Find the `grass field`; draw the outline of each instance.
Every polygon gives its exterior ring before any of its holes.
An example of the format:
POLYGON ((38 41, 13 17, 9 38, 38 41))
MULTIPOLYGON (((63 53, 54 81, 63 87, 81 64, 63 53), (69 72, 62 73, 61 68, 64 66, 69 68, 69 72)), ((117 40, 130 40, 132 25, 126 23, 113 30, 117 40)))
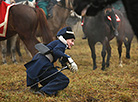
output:
MULTIPOLYGON (((11 60, 9 57, 7 58, 8 62, 8 65, 2 65, 2 61, 0 61, 0 102, 138 102, 138 44, 136 39, 134 39, 132 43, 131 54, 131 59, 126 59, 125 56, 125 48, 123 44, 123 48, 122 58, 123 62, 123 67, 119 67, 118 53, 115 39, 111 42, 112 52, 112 56, 110 62, 110 66, 104 71, 101 70, 101 61, 102 63, 101 52, 102 47, 100 43, 96 45, 96 49, 97 59, 96 58, 98 68, 96 70, 92 70, 92 64, 91 53, 89 47, 87 43, 87 40, 82 40, 80 36, 76 39, 75 46, 70 50, 66 51, 66 53, 70 55, 74 60, 77 64, 79 68, 79 72, 77 73, 72 73, 68 70, 63 71, 63 73, 69 77, 70 81, 69 86, 65 89, 61 91, 59 91, 58 96, 54 97, 47 97, 49 96, 44 97, 38 96, 31 93, 26 86, 26 70, 24 66, 24 63, 20 63, 20 62, 16 65, 12 64, 11 60)), ((25 52, 23 48, 22 47, 22 51, 23 57, 26 62, 30 61, 31 59, 25 52)), ((60 66, 59 62, 57 64, 60 66)), ((1 53, 0 56, 1 58, 1 53)))

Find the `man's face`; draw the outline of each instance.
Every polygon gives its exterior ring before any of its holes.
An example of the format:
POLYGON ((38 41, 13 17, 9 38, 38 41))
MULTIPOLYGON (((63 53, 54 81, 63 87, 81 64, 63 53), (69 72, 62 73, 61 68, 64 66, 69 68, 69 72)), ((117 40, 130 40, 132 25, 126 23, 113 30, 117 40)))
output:
POLYGON ((74 43, 75 39, 71 38, 73 39, 68 39, 66 40, 68 45, 68 47, 70 50, 73 45, 74 47, 74 43))

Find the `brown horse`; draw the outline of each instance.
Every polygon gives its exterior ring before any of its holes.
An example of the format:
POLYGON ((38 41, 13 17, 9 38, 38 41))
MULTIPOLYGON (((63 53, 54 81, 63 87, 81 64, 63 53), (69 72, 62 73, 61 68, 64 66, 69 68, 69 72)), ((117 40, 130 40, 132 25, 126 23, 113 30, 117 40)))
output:
MULTIPOLYGON (((10 38, 6 40, 2 41, 0 41, 1 51, 2 56, 2 60, 3 64, 7 64, 6 57, 7 55, 11 55, 12 62, 15 64, 17 64, 16 55, 16 50, 19 56, 20 62, 23 62, 23 60, 21 52, 19 47, 20 41, 20 37, 19 39, 18 35, 14 35, 16 36, 13 36, 10 38)), ((24 4, 28 5, 32 7, 34 7, 34 6, 33 2, 28 1, 25 1, 21 3, 24 4)), ((13 0, 9 1, 11 2, 11 4, 16 2, 13 0)))
MULTIPOLYGON (((47 19, 48 23, 48 25, 51 31, 53 36, 55 37, 57 33, 62 27, 66 26, 66 21, 69 16, 70 16, 71 10, 73 10, 73 5, 72 7, 73 0, 61 0, 61 1, 56 3, 52 8, 52 17, 50 17, 47 19)), ((50 2, 48 3, 53 5, 53 1, 51 0, 49 1, 50 2)), ((38 33, 37 36, 40 36, 38 33)), ((27 5, 32 6, 30 4, 27 5)), ((39 29, 38 30, 39 32, 39 29)))
POLYGON ((38 33, 36 29, 39 27, 39 28, 41 32, 42 33, 40 33, 43 39, 43 41, 45 44, 51 42, 53 39, 50 29, 49 29, 47 21, 44 13, 42 9, 38 8, 38 9, 33 8, 26 5, 18 4, 20 5, 15 5, 10 8, 9 15, 8 25, 7 30, 6 37, 0 37, 0 41, 7 39, 15 35, 16 34, 18 34, 22 41, 23 41, 27 48, 30 52, 33 57, 37 52, 37 51, 34 47, 35 44, 39 42, 36 37, 35 35, 38 33))
POLYGON ((65 26, 66 21, 70 14, 70 11, 73 9, 72 4, 73 1, 71 0, 61 0, 61 2, 58 2, 58 3, 54 5, 53 10, 53 17, 52 17, 48 19, 48 23, 49 27, 53 34, 55 36, 58 31, 63 27, 65 26))

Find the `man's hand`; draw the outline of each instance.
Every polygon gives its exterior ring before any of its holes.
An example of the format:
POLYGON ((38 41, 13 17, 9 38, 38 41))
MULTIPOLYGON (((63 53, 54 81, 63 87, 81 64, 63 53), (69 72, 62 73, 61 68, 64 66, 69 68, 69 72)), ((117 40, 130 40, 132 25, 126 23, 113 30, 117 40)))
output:
POLYGON ((71 72, 77 72, 78 70, 77 64, 74 62, 72 58, 68 58, 68 60, 71 66, 70 68, 71 72))
POLYGON ((78 70, 77 64, 74 62, 72 63, 71 64, 71 69, 70 67, 71 72, 77 72, 78 70))

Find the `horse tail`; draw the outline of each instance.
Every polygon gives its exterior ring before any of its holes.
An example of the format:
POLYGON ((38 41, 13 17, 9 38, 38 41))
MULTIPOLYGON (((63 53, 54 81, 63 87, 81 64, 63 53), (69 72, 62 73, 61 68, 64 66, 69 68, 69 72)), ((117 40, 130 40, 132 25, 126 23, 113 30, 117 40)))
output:
POLYGON ((44 12, 41 8, 37 8, 36 10, 38 21, 40 28, 39 26, 40 29, 42 38, 44 43, 47 44, 52 41, 53 41, 53 37, 52 32, 51 32, 49 27, 48 24, 47 19, 44 12))

